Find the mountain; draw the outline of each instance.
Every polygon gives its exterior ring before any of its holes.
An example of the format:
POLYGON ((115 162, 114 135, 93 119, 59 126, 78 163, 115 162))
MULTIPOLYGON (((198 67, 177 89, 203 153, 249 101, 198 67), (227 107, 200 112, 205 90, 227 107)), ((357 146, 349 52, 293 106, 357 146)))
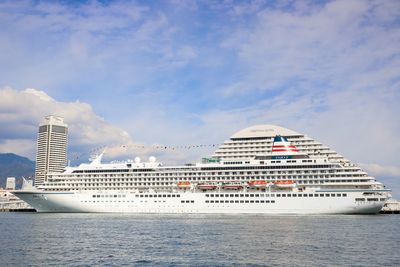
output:
POLYGON ((20 187, 22 182, 22 177, 33 177, 35 169, 35 162, 25 157, 20 156, 12 153, 0 153, 0 187, 5 187, 6 183, 6 178, 11 176, 17 178, 17 187, 20 187))

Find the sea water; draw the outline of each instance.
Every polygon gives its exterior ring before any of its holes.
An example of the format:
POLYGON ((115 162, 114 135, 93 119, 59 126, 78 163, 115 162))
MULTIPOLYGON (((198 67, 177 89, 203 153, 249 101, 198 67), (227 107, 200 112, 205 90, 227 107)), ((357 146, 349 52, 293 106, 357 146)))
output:
POLYGON ((254 215, 200 215, 118 214, 8 213, 0 213, 0 266, 400 266, 400 215, 342 216, 288 216, 254 215))

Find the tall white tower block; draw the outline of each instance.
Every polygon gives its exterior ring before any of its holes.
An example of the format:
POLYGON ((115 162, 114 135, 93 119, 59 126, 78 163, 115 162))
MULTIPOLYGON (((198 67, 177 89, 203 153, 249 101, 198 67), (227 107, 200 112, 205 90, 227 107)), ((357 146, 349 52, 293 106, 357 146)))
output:
POLYGON ((6 184, 6 190, 15 190, 16 186, 16 178, 14 177, 7 177, 6 184))
POLYGON ((47 173, 61 172, 65 169, 67 162, 68 126, 64 123, 64 119, 62 117, 54 116, 47 116, 39 126, 37 142, 36 169, 35 167, 35 186, 41 185, 47 178, 47 173))

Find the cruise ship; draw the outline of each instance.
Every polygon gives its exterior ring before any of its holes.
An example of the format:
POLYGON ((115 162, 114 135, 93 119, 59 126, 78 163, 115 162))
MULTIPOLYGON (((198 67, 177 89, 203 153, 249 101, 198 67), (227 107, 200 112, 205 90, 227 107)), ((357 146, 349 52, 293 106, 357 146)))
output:
POLYGON ((390 196, 390 190, 355 164, 346 159, 330 148, 305 135, 286 128, 272 125, 257 125, 239 131, 218 147, 214 154, 198 163, 173 166, 165 166, 151 156, 147 162, 141 162, 140 157, 130 161, 115 163, 101 163, 102 154, 90 163, 66 168, 64 172, 49 174, 42 185, 32 189, 12 192, 17 196, 31 205, 39 212, 110 212, 143 213, 223 213, 236 214, 245 213, 268 214, 377 214, 390 196))

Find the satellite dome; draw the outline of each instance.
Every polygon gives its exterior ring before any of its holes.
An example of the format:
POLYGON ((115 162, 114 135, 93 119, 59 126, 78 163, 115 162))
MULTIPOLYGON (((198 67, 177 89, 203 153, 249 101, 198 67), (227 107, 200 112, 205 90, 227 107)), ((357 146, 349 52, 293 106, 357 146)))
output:
POLYGON ((156 162, 156 158, 154 156, 150 156, 149 159, 150 164, 151 163, 155 163, 156 162))
POLYGON ((134 163, 140 163, 141 160, 140 157, 135 157, 134 161, 136 162, 134 163))

